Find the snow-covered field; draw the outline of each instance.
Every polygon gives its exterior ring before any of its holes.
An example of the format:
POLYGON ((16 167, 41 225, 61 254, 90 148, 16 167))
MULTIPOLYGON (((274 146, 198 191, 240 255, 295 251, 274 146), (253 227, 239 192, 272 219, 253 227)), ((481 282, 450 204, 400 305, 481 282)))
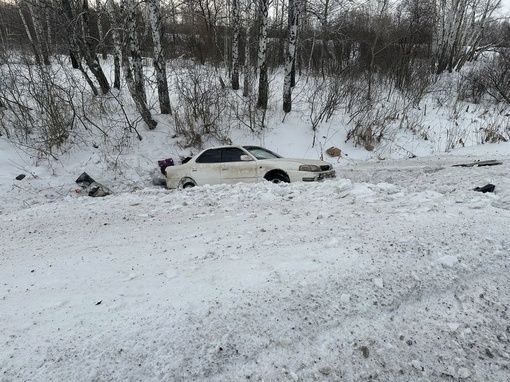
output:
POLYGON ((18 160, 5 141, 1 141, 0 276, 0 381, 432 381, 508 381, 510 377, 510 144, 485 145, 415 159, 336 163, 337 179, 316 184, 214 186, 174 192, 148 185, 102 198, 90 198, 73 192, 77 169, 58 169, 59 177, 46 171, 16 182, 18 160), (465 168, 450 165, 488 159, 502 160, 502 166, 465 168), (483 194, 472 190, 490 183, 497 185, 494 193, 483 194))

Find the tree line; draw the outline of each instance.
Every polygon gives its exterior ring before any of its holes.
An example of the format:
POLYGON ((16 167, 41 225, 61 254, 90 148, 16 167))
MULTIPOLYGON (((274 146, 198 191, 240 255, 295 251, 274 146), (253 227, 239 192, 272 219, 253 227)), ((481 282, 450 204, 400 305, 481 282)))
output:
MULTIPOLYGON (((330 79, 348 76, 362 79, 365 85, 364 97, 370 101, 375 83, 381 80, 399 90, 408 91, 432 75, 461 70, 466 64, 485 52, 499 50, 504 52, 510 38, 510 23, 499 15, 500 0, 259 0, 146 0, 139 2, 131 0, 19 0, 15 2, 0 0, 0 40, 4 63, 8 52, 22 53, 40 67, 50 66, 53 57, 68 57, 69 64, 81 73, 93 95, 97 96, 109 94, 124 82, 143 121, 152 130, 157 124, 147 99, 144 77, 144 64, 149 57, 156 77, 159 113, 173 115, 167 69, 169 63, 179 60, 217 68, 222 86, 241 91, 244 98, 255 92, 254 107, 258 110, 267 110, 269 99, 269 74, 280 67, 283 71, 282 107, 285 114, 292 110, 292 94, 297 77, 330 79), (109 58, 114 62, 114 79, 109 79, 103 69, 104 60, 109 58)), ((0 82, 0 107, 6 107, 12 101, 3 89, 7 86, 5 79, 0 82)))

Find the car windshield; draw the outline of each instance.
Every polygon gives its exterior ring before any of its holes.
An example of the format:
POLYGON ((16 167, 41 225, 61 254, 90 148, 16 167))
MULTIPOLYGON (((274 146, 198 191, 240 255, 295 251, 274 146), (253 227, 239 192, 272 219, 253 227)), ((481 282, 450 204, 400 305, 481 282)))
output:
POLYGON ((259 160, 270 159, 278 158, 282 158, 281 156, 266 149, 256 146, 244 146, 242 147, 246 150, 257 159, 259 160))

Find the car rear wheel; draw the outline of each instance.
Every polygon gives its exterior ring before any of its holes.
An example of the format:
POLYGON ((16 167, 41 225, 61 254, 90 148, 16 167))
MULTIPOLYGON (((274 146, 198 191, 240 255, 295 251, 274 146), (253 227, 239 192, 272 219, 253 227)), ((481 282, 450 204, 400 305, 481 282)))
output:
POLYGON ((290 183, 290 181, 289 177, 285 174, 281 172, 271 172, 267 174, 266 173, 265 179, 268 181, 276 184, 281 183, 290 183))
POLYGON ((187 189, 192 188, 196 186, 197 185, 195 181, 193 179, 189 178, 182 178, 180 182, 180 187, 178 188, 187 189))

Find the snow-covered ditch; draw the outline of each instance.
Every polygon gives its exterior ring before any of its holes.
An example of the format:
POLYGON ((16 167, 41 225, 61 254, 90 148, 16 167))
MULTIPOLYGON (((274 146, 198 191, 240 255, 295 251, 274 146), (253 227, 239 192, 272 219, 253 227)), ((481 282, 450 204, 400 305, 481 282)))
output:
POLYGON ((459 152, 456 157, 450 155, 336 166, 338 179, 322 183, 279 185, 268 184, 204 187, 183 191, 170 191, 154 187, 93 199, 69 191, 52 198, 13 193, 1 195, 9 207, 0 214, 0 381, 472 381, 509 381, 510 368, 510 155, 498 155, 504 164, 491 167, 458 168, 450 165, 478 159, 459 152), (20 209, 9 199, 17 196, 37 202, 20 209), (487 183, 496 184, 496 192, 484 194, 471 190, 487 183))

